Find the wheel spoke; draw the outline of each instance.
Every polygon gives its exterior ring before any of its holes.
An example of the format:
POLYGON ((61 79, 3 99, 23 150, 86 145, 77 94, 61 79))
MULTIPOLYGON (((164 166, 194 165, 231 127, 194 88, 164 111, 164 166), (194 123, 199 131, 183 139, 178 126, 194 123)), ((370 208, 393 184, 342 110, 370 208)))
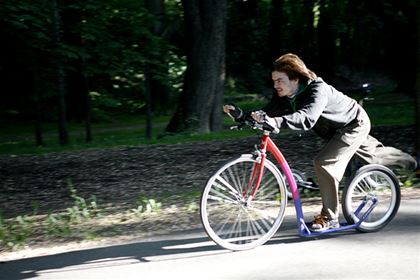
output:
POLYGON ((221 223, 216 226, 218 226, 214 231, 218 234, 223 234, 224 229, 226 225, 229 225, 229 222, 234 214, 232 211, 221 223))
POLYGON ((233 188, 227 181, 220 176, 219 176, 215 179, 218 180, 221 184, 222 182, 222 185, 215 183, 217 185, 214 187, 219 187, 221 189, 226 189, 222 186, 224 186, 230 190, 230 192, 229 193, 236 197, 238 199, 242 198, 240 192, 237 191, 237 189, 233 188))

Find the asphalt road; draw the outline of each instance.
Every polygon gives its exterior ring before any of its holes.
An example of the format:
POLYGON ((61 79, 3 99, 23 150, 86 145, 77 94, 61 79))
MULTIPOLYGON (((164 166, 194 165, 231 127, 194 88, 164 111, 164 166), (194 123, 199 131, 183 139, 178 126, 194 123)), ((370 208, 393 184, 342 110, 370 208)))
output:
POLYGON ((332 279, 420 279, 420 199, 402 200, 400 209, 394 220, 381 232, 364 234, 353 231, 315 238, 304 238, 297 235, 296 223, 291 216, 287 216, 277 235, 265 245, 249 251, 233 252, 220 249, 211 242, 202 231, 185 233, 140 241, 135 243, 70 252, 53 255, 0 263, 0 279, 178 279, 332 279))

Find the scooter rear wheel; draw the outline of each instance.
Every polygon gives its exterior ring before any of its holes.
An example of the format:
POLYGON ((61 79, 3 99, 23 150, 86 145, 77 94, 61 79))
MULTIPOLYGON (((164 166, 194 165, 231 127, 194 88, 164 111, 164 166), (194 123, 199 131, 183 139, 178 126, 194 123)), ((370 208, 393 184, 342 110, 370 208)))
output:
POLYGON ((394 173, 388 168, 381 165, 372 164, 364 166, 358 170, 348 185, 344 188, 342 200, 342 206, 344 217, 350 225, 359 222, 365 212, 373 202, 373 198, 377 198, 377 205, 357 229, 362 232, 372 232, 377 231, 383 228, 393 219, 399 208, 401 196, 399 182, 394 173), (368 201, 365 207, 358 214, 356 210, 364 201, 368 201))

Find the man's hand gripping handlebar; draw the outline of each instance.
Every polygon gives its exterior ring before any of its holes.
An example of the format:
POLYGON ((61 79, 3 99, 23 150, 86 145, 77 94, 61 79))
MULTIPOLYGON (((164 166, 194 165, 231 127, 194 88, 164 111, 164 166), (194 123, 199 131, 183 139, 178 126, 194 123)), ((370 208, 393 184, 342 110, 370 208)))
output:
POLYGON ((245 112, 237 106, 233 104, 228 104, 223 106, 223 111, 231 117, 235 121, 239 123, 239 125, 231 127, 231 129, 241 129, 245 126, 249 126, 254 129, 264 130, 278 134, 280 130, 277 127, 275 120, 267 115, 264 111, 260 110, 253 112, 245 112))

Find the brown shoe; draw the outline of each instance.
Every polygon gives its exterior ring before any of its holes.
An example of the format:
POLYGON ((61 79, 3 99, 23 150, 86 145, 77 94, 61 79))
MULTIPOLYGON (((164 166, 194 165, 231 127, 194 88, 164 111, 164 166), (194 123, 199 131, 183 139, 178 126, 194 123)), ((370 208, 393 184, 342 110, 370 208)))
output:
POLYGON ((311 230, 314 231, 319 232, 324 231, 328 229, 334 228, 338 228, 340 226, 338 220, 328 218, 330 217, 321 214, 314 217, 315 218, 312 224, 311 230))

